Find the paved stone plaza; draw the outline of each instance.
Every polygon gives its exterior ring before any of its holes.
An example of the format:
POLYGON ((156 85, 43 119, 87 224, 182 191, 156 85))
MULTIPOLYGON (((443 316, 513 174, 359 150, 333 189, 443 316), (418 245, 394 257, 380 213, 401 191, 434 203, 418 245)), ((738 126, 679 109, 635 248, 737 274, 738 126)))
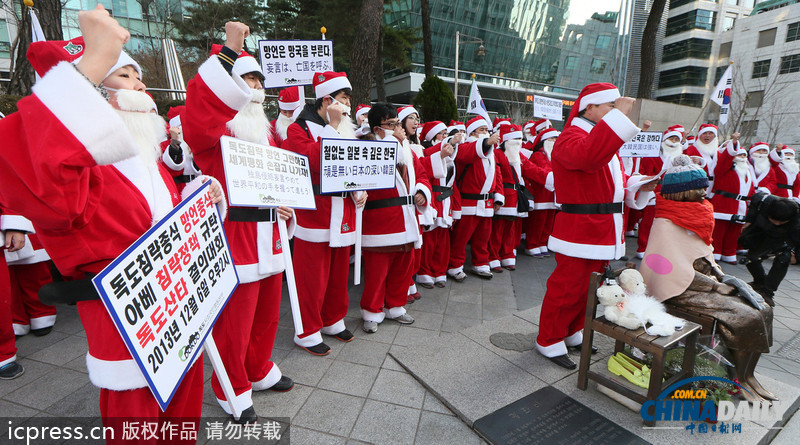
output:
MULTIPOLYGON (((463 379, 457 370, 461 362, 478 361, 480 357, 461 357, 459 351, 468 351, 487 335, 505 326, 534 326, 538 321, 538 308, 544 296, 546 280, 555 266, 554 258, 538 259, 523 256, 518 259, 518 271, 499 274, 489 282, 471 276, 463 283, 449 282, 445 289, 421 289, 422 299, 407 307, 417 321, 408 327, 386 320, 375 335, 362 332, 358 305, 361 287, 351 287, 351 309, 345 322, 356 338, 347 344, 328 337, 331 355, 317 358, 292 345, 293 327, 286 297, 273 358, 285 375, 295 379, 296 387, 287 393, 255 393, 253 397, 257 413, 264 417, 291 417, 291 444, 356 444, 360 443, 475 444, 484 442, 469 426, 487 408, 496 409, 540 388, 536 382, 544 381, 568 393, 575 389, 575 373, 561 374, 533 351, 519 352, 497 350, 485 358, 491 367, 495 360, 500 368, 486 370, 490 378, 463 379), (426 381, 424 387, 406 368, 415 366, 414 354, 435 347, 450 348, 450 353, 443 353, 436 366, 453 369, 454 380, 448 382, 426 381), (539 379, 508 381, 503 379, 523 369, 539 379), (475 385, 492 386, 492 398, 475 385), (425 386, 438 392, 444 403, 425 386)), ((54 331, 46 337, 25 336, 17 341, 19 362, 25 366, 25 374, 16 380, 0 382, 0 415, 17 417, 50 416, 99 417, 98 390, 89 383, 85 365, 86 339, 74 307, 61 306, 54 331)), ((800 298, 800 266, 792 266, 776 297, 773 350, 760 361, 757 373, 786 384, 797 385, 800 370, 800 298)), ((800 416, 795 416, 771 443, 795 443, 800 434, 800 416)), ((632 430, 642 427, 639 415, 611 401, 625 421, 618 422, 632 430)), ((203 415, 223 415, 207 381, 203 415)), ((726 272, 750 279, 744 266, 722 265, 726 272)), ((602 349, 610 350, 609 342, 598 342, 602 349)), ((206 362, 206 379, 211 377, 211 367, 206 362)))

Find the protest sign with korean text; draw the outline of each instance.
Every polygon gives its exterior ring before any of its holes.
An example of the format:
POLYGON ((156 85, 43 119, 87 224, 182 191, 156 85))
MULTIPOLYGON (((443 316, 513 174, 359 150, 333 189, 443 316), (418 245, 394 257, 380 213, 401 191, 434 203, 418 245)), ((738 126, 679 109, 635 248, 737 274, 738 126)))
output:
POLYGON ((224 136, 220 140, 228 194, 228 201, 231 206, 262 207, 272 207, 283 206, 302 209, 316 209, 315 204, 308 158, 290 151, 224 136))
POLYGON ((563 119, 563 101, 559 99, 548 98, 543 96, 534 95, 533 100, 534 109, 533 114, 534 117, 542 118, 551 120, 562 121, 563 119))
POLYGON ((93 282, 129 351, 141 370, 162 410, 165 410, 189 367, 193 364, 207 336, 221 311, 239 283, 219 213, 212 199, 208 182, 182 202, 95 277, 93 282))
POLYGON ((259 40, 259 49, 262 71, 265 77, 264 88, 280 88, 298 85, 311 85, 314 72, 332 71, 334 67, 333 62, 333 42, 329 40, 259 40))
POLYGON ((391 188, 395 187, 395 172, 397 160, 398 143, 391 141, 378 141, 322 138, 321 142, 320 185, 321 193, 331 193, 361 190, 374 190, 391 188))
POLYGON ((635 157, 639 158, 646 157, 656 157, 660 156, 661 138, 663 133, 659 132, 639 132, 632 140, 626 143, 619 149, 619 157, 635 157))

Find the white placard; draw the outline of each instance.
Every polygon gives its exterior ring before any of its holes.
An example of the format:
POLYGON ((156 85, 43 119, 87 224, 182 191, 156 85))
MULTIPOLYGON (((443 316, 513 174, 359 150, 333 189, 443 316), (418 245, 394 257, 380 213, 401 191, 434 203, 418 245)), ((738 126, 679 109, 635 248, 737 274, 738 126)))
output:
POLYGON ((640 132, 629 142, 625 143, 620 149, 619 154, 620 157, 635 157, 639 158, 648 157, 656 157, 660 156, 661 138, 663 133, 657 132, 640 132))
POLYGON ((321 142, 320 185, 322 193, 331 193, 360 190, 371 190, 391 188, 395 187, 395 173, 397 158, 398 142, 340 139, 329 139, 323 138, 321 142))
POLYGON ((272 207, 283 206, 302 209, 316 209, 315 205, 308 158, 290 151, 246 141, 226 136, 220 139, 229 202, 231 206, 262 207, 272 207))
POLYGON ((534 95, 533 103, 534 107, 533 116, 535 117, 559 121, 563 121, 563 103, 561 99, 555 99, 542 96, 534 95))
POLYGON ((208 182, 182 202, 94 278, 93 282, 129 351, 141 370, 162 410, 165 410, 189 367, 193 364, 218 316, 239 283, 219 213, 212 201, 208 182))
POLYGON ((333 71, 333 42, 329 40, 259 40, 259 49, 262 71, 265 77, 264 88, 280 88, 297 85, 311 85, 314 72, 333 71))

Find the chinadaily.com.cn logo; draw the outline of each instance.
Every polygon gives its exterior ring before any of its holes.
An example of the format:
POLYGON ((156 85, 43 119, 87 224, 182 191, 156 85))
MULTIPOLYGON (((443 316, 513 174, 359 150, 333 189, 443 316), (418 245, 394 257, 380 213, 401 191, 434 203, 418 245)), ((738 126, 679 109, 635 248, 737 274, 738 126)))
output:
POLYGON ((644 421, 656 421, 689 422, 684 429, 692 435, 708 433, 725 434, 741 434, 743 421, 763 422, 780 420, 782 412, 780 402, 761 402, 733 401, 731 395, 744 391, 750 393, 736 381, 714 376, 698 376, 678 381, 661 392, 655 400, 650 400, 643 403, 639 413, 644 421))

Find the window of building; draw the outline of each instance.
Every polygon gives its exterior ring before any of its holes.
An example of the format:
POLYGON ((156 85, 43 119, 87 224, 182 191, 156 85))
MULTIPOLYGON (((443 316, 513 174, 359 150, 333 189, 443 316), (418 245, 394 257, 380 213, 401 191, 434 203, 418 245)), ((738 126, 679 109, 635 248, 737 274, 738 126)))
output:
POLYGON ((681 93, 681 94, 661 96, 657 98, 657 100, 667 102, 678 104, 691 106, 698 107, 702 106, 704 95, 702 94, 681 93))
POLYGON ((595 45, 595 49, 598 50, 602 50, 607 49, 610 47, 611 41, 611 36, 607 35, 600 35, 597 39, 595 45))
POLYGON ((788 25, 787 32, 786 42, 792 42, 790 41, 800 40, 800 22, 796 22, 788 25))
POLYGON ((607 63, 608 62, 598 59, 592 59, 590 70, 591 73, 600 74, 604 73, 607 63))
POLYGON ((705 86, 707 79, 708 69, 704 67, 690 66, 675 69, 663 71, 660 73, 659 84, 659 88, 668 88, 682 86, 705 86))
POLYGON ((567 70, 573 70, 577 67, 578 57, 574 56, 567 56, 565 59, 564 65, 564 69, 567 70))
POLYGON ((684 5, 687 4, 694 2, 696 0, 676 0, 674 1, 670 1, 669 4, 669 10, 674 9, 684 5))
POLYGON ((688 58, 710 59, 713 41, 708 39, 692 38, 664 46, 662 57, 662 62, 668 62, 688 58))
POLYGON ((732 5, 738 5, 739 1, 740 0, 726 0, 726 3, 732 5))
POLYGON ((702 9, 697 9, 669 18, 667 22, 666 33, 667 36, 694 29, 714 31, 716 22, 716 12, 702 9))
POLYGON ((727 69, 727 66, 721 66, 716 68, 715 72, 714 81, 714 85, 718 84, 719 81, 727 69))
POLYGON ((772 28, 766 30, 760 31, 758 39, 757 48, 761 48, 774 45, 777 28, 772 28))
POLYGON ((752 9, 755 5, 755 0, 742 0, 741 5, 742 6, 745 8, 752 9))
POLYGON ((732 46, 732 42, 724 42, 726 43, 721 43, 719 49, 719 55, 718 53, 719 58, 729 58, 732 46))
POLYGON ((785 74, 792 73, 800 71, 800 54, 793 54, 795 55, 786 56, 781 58, 781 63, 780 67, 779 74, 785 74))
POLYGON ((0 19, 0 58, 10 58, 10 41, 7 24, 5 20, 0 19))
POLYGON ((723 20, 722 26, 722 30, 725 31, 729 30, 733 28, 736 20, 736 16, 734 15, 726 15, 723 20))
POLYGON ((750 108, 756 108, 761 106, 763 102, 764 93, 763 89, 759 91, 755 91, 749 92, 746 97, 745 107, 750 108))
POLYGON ((752 120, 750 121, 745 121, 741 124, 740 131, 743 135, 754 135, 757 133, 759 122, 758 120, 752 120))
POLYGON ((769 75, 769 71, 771 62, 771 59, 766 59, 768 60, 756 61, 753 65, 753 69, 752 78, 757 78, 766 77, 769 75))

